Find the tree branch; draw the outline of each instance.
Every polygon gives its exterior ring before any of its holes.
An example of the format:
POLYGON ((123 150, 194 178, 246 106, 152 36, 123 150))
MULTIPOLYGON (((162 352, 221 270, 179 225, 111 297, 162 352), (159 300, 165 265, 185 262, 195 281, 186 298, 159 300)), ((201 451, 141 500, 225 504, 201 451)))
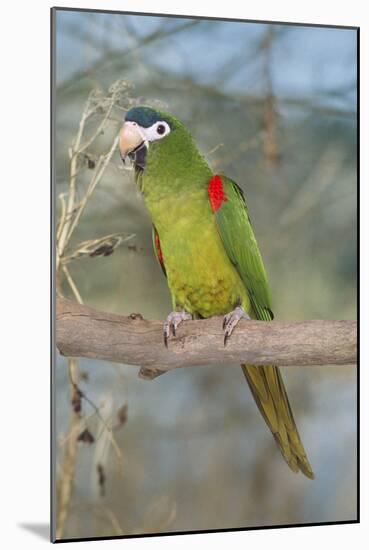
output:
POLYGON ((218 364, 237 364, 244 363, 258 365, 274 364, 283 366, 336 365, 356 364, 356 339, 357 325, 355 321, 337 321, 317 320, 292 323, 281 322, 241 321, 225 348, 223 344, 222 319, 218 317, 213 319, 189 321, 180 326, 176 337, 169 340, 168 349, 164 346, 162 332, 162 321, 144 320, 140 314, 132 314, 128 317, 109 313, 105 313, 63 298, 58 298, 56 317, 56 345, 62 355, 73 357, 87 357, 145 367, 145 369, 158 369, 163 371, 186 366, 218 364))

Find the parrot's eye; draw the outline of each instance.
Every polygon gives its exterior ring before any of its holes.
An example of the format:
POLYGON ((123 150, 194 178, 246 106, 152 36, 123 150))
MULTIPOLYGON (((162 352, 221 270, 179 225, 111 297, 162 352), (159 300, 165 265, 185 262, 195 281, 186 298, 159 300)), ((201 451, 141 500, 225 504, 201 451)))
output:
POLYGON ((145 135, 148 141, 151 142, 161 139, 170 133, 171 129, 169 125, 166 121, 158 121, 150 127, 145 129, 145 135))
POLYGON ((158 121, 153 127, 155 131, 156 135, 156 139, 159 139, 167 135, 170 131, 170 127, 168 123, 164 121, 158 121))

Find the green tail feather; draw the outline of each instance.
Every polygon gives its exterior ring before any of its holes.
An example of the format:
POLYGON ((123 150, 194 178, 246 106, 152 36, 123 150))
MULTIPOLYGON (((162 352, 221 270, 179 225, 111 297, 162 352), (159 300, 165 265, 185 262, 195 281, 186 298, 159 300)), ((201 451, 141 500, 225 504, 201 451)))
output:
POLYGON ((314 479, 314 475, 296 426, 283 381, 278 367, 272 366, 263 366, 241 365, 244 374, 254 398, 265 421, 270 429, 283 456, 290 468, 295 472, 301 471, 306 476, 311 479, 314 479))

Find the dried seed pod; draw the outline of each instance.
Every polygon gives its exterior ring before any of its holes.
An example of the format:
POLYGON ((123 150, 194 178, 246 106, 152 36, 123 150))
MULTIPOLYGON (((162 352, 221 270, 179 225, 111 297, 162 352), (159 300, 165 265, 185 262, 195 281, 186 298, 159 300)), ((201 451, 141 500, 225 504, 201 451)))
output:
POLYGON ((82 442, 91 444, 94 443, 95 439, 94 437, 88 429, 87 427, 85 430, 84 430, 78 435, 77 440, 78 441, 82 441, 82 442))

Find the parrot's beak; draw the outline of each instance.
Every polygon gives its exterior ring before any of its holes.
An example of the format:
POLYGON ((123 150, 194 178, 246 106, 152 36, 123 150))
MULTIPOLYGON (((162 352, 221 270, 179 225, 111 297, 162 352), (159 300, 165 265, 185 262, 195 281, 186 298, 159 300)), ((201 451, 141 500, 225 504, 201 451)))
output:
POLYGON ((121 156, 124 161, 128 155, 138 149, 144 143, 145 139, 139 127, 136 122, 126 121, 123 126, 120 132, 119 143, 119 147, 121 156))

